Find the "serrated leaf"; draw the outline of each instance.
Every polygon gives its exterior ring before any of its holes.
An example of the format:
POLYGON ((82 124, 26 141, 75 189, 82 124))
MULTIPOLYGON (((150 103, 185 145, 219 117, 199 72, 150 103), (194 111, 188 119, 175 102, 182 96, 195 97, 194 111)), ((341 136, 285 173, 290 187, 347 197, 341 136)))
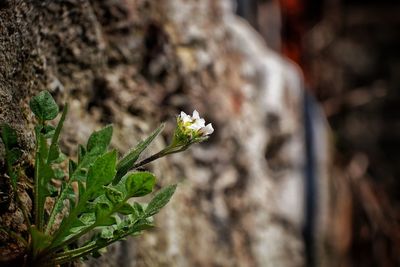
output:
POLYGON ((143 141, 138 144, 135 148, 128 153, 118 162, 117 169, 117 173, 115 179, 114 178, 113 184, 117 184, 120 180, 133 166, 135 162, 136 162, 140 155, 152 142, 161 132, 166 124, 162 123, 156 130, 152 132, 150 136, 143 141))
POLYGON ((101 154, 105 152, 111 141, 113 130, 113 129, 112 125, 109 125, 98 131, 93 132, 89 139, 87 143, 87 147, 86 148, 88 153, 95 154, 101 154))
POLYGON ((135 172, 129 174, 125 181, 125 185, 128 197, 138 197, 146 195, 152 192, 156 179, 154 175, 152 173, 148 172, 135 172))
POLYGON ((89 200, 99 195, 99 190, 101 190, 102 186, 110 183, 114 177, 116 172, 116 151, 114 150, 99 157, 93 164, 89 169, 87 176, 86 185, 86 190, 85 194, 88 194, 89 200))
POLYGON ((145 213, 147 217, 152 216, 159 212, 161 208, 162 208, 168 203, 175 191, 177 186, 178 185, 174 184, 166 187, 160 190, 156 195, 150 202, 147 207, 145 211, 145 213))
POLYGON ((49 92, 45 91, 42 91, 37 95, 32 98, 29 104, 32 111, 38 119, 42 121, 51 120, 55 118, 58 114, 59 110, 58 106, 49 92))
POLYGON ((114 188, 107 186, 108 187, 104 187, 106 196, 108 199, 109 200, 114 204, 121 202, 124 200, 124 196, 122 192, 119 191, 114 188))

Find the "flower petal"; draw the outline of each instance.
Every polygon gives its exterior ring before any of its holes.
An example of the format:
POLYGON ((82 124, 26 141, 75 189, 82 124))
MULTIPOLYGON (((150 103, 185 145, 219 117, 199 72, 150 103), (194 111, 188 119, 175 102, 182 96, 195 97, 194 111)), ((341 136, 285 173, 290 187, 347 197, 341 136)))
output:
POLYGON ((194 110, 193 113, 192 118, 196 120, 199 119, 200 119, 200 118, 199 114, 197 110, 194 110))
POLYGON ((209 135, 213 133, 214 132, 214 128, 213 128, 211 123, 209 123, 209 124, 201 129, 201 133, 204 135, 209 135))
POLYGON ((190 122, 192 121, 191 116, 186 114, 185 112, 181 111, 180 116, 180 117, 184 124, 185 123, 190 122))

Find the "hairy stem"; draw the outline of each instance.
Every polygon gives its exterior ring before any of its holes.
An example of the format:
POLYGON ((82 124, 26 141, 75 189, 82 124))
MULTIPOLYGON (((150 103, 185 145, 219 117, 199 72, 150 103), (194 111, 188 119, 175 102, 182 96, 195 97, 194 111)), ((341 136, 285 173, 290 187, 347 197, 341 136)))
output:
POLYGON ((185 150, 190 146, 188 145, 184 145, 186 146, 176 147, 171 147, 169 146, 160 151, 145 159, 135 164, 131 169, 136 169, 147 164, 151 162, 167 155, 180 152, 185 150))

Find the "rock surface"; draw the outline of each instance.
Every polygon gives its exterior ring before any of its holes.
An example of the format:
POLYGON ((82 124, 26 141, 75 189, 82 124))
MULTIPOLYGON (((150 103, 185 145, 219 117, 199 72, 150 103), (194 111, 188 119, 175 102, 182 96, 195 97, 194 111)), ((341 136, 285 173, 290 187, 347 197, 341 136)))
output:
MULTIPOLYGON (((230 0, 213 1, 175 0, 154 1, 136 0, 114 1, 91 1, 79 0, 57 1, 7 1, 0 5, 0 121, 9 123, 17 129, 29 164, 34 146, 32 133, 33 119, 27 106, 30 97, 43 89, 49 90, 60 103, 70 102, 70 112, 66 121, 62 142, 64 152, 73 155, 77 143, 84 143, 92 131, 108 123, 114 123, 113 146, 124 152, 145 136, 162 121, 168 121, 165 133, 150 149, 153 153, 166 144, 174 126, 174 117, 181 109, 188 113, 196 109, 217 129, 208 141, 185 152, 159 161, 149 166, 158 176, 160 186, 179 181, 179 188, 171 203, 156 218, 157 229, 135 239, 129 239, 113 246, 106 255, 99 259, 86 262, 83 266, 304 266, 304 248, 301 231, 304 220, 304 177, 304 142, 302 122, 302 78, 296 67, 267 48, 250 26, 233 15, 230 0)), ((11 216, 17 216, 11 204, 1 203, 6 212, 1 215, 2 224, 11 216)), ((2 258, 15 256, 15 252, 2 248, 2 258)), ((2 193, 8 188, 3 175, 0 185, 2 193)))

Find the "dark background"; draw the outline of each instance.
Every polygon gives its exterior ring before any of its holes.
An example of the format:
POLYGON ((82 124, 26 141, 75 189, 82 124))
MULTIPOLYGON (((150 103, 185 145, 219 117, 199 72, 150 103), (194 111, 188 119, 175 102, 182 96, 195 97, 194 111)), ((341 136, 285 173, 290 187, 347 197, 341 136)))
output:
POLYGON ((332 233, 336 249, 339 253, 341 266, 400 266, 400 246, 399 207, 400 142, 400 3, 394 0, 376 1, 353 0, 347 1, 283 0, 278 1, 258 0, 242 1, 238 0, 237 13, 245 18, 261 33, 269 47, 286 56, 300 65, 304 73, 307 89, 318 100, 324 111, 331 128, 334 159, 333 178, 338 186, 332 189, 342 202, 334 203, 336 231, 332 233))

